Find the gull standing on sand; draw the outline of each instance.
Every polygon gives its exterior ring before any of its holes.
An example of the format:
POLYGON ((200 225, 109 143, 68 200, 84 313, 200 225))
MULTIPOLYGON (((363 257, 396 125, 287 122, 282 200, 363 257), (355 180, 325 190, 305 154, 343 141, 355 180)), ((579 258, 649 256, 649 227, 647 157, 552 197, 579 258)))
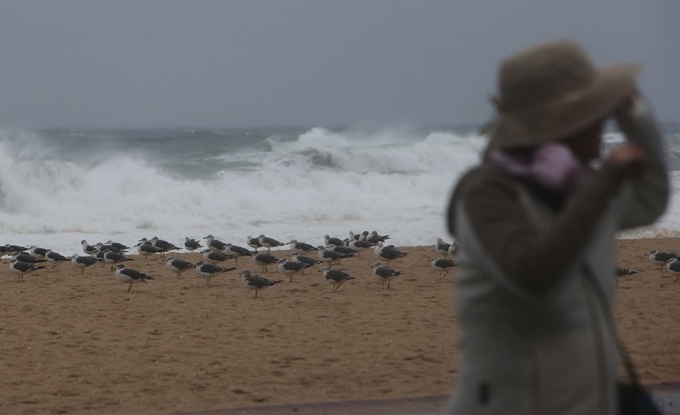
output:
POLYGON ((211 278, 219 274, 235 270, 237 268, 233 267, 229 268, 225 268, 210 264, 200 261, 195 264, 195 269, 198 274, 206 278, 206 285, 210 285, 211 278))
POLYGON ((194 239, 186 237, 185 236, 185 240, 184 245, 185 249, 192 253, 196 250, 202 247, 202 246, 199 242, 194 239))
POLYGON ((107 251, 103 253, 102 259, 102 263, 111 264, 111 270, 113 270, 115 265, 122 262, 129 261, 133 261, 121 253, 113 251, 107 251))
POLYGON ((53 263, 54 264, 53 268, 57 266, 59 262, 69 261, 69 259, 58 253, 51 250, 48 250, 46 254, 45 255, 45 259, 49 262, 53 263))
POLYGON ((241 272, 242 282, 244 286, 248 289, 255 291, 255 298, 257 298, 258 292, 263 289, 267 288, 276 284, 282 282, 282 280, 270 280, 266 278, 255 275, 251 275, 249 270, 246 269, 241 272))
POLYGON ((309 265, 300 262, 296 262, 291 260, 287 260, 286 258, 278 259, 278 271, 289 276, 289 282, 292 282, 295 274, 300 273, 309 265))
POLYGON ((321 261, 330 264, 337 261, 339 264, 341 259, 346 257, 346 255, 326 248, 322 246, 318 246, 318 255, 321 261))
POLYGON ((262 247, 262 246, 259 241, 259 238, 253 238, 253 237, 249 235, 246 239, 246 241, 247 245, 253 248, 255 253, 257 253, 258 248, 262 247))
POLYGON ((248 256, 252 257, 253 255, 254 254, 247 249, 240 246, 236 246, 231 244, 232 243, 227 243, 225 246, 224 251, 225 253, 234 257, 237 264, 238 260, 238 257, 243 256, 248 256))
POLYGON ((88 244, 86 240, 82 240, 81 242, 82 248, 84 253, 88 255, 93 255, 97 250, 96 246, 90 245, 88 244))
POLYGON ((431 261, 433 268, 440 270, 440 279, 447 275, 450 270, 457 266, 457 264, 455 261, 448 259, 433 258, 431 261))
POLYGON ((350 248, 356 251, 357 251, 357 255, 360 256, 360 252, 366 249, 371 248, 375 246, 369 242, 353 239, 348 239, 346 240, 345 241, 345 245, 350 248))
POLYGON ((448 256, 449 254, 449 248, 450 250, 452 244, 445 242, 442 238, 438 238, 435 248, 436 253, 443 256, 448 256))
POLYGON ((130 249, 129 247, 121 243, 115 242, 111 240, 110 240, 105 243, 105 244, 121 252, 124 252, 130 249))
POLYGON ((212 250, 215 251, 223 251, 226 245, 224 242, 219 240, 215 239, 213 235, 209 235, 205 237, 204 238, 202 238, 207 240, 207 247, 212 250))
POLYGON ((132 287, 132 283, 145 283, 149 280, 153 279, 153 277, 135 270, 128 268, 123 264, 118 264, 114 267, 116 268, 115 274, 119 281, 129 284, 127 292, 130 292, 132 287))
POLYGON ((190 262, 179 259, 172 257, 168 257, 166 260, 166 267, 176 274, 177 278, 181 278, 181 273, 185 272, 195 267, 195 265, 190 262))
POLYGON ((337 246, 342 246, 344 242, 340 239, 335 237, 331 237, 327 234, 325 234, 323 240, 326 247, 337 246))
POLYGON ((269 253, 271 248, 280 246, 285 245, 285 244, 278 241, 272 238, 264 236, 265 235, 261 235, 257 238, 261 246, 267 248, 267 252, 269 253))
POLYGON ((150 241, 148 241, 144 237, 136 246, 139 254, 145 256, 145 259, 148 259, 148 256, 156 254, 162 252, 162 249, 157 247, 153 246, 150 241))
POLYGON ((290 244, 291 252, 294 253, 305 253, 309 252, 316 251, 317 248, 309 244, 303 242, 299 242, 296 240, 291 240, 289 244, 290 244))
POLYGON ((389 235, 379 235, 376 231, 372 231, 366 238, 366 241, 371 243, 376 244, 380 242, 384 242, 388 239, 390 239, 389 235))
POLYGON ((678 258, 678 256, 676 253, 662 252, 654 250, 649 253, 649 259, 654 263, 662 266, 667 263, 669 259, 678 258))
POLYGON ((4 252, 8 254, 11 254, 23 252, 27 250, 28 250, 28 248, 21 246, 10 244, 6 244, 4 247, 4 252))
POLYGON ((40 248, 34 245, 29 248, 29 251, 30 255, 37 259, 45 259, 45 255, 49 250, 44 248, 40 248))
POLYGON ((383 290, 385 287, 385 282, 387 282, 387 289, 390 289, 390 284, 392 279, 393 279, 401 274, 401 272, 393 269, 388 268, 384 266, 380 263, 375 263, 373 267, 373 273, 381 282, 383 290))
POLYGON ((264 253, 259 253, 253 257, 253 262, 257 265, 262 267, 262 272, 266 273, 269 266, 276 264, 279 259, 271 255, 264 253))
POLYGON ((168 242, 164 240, 159 239, 158 237, 154 236, 150 241, 153 246, 161 249, 161 256, 164 256, 164 254, 170 251, 175 250, 179 250, 180 248, 171 243, 168 242))
POLYGON ((46 262, 46 260, 44 259, 37 259, 33 256, 31 255, 27 252, 18 252, 18 253, 11 254, 13 258, 17 259, 17 261, 30 263, 34 264, 42 262, 46 262))
POLYGON ((321 270, 326 281, 333 286, 332 292, 335 293, 340 286, 346 282, 355 278, 344 272, 337 270, 332 269, 329 265, 321 270))
POLYGON ((323 262, 300 254, 298 253, 293 253, 292 256, 292 261, 295 262, 302 264, 304 267, 302 273, 304 276, 304 269, 308 268, 317 264, 322 264, 323 262))
POLYGON ((89 256, 80 256, 74 253, 71 260, 73 266, 77 268, 81 268, 82 270, 81 274, 84 274, 85 269, 99 262, 99 260, 93 257, 89 256))
POLYGON ((206 249, 201 252, 205 261, 206 262, 215 265, 218 263, 223 262, 229 259, 232 259, 233 257, 219 251, 214 251, 210 249, 206 249))
POLYGON ((406 253, 400 251, 393 245, 384 246, 382 242, 378 242, 375 246, 374 251, 377 257, 386 261, 386 266, 389 266, 389 262, 406 256, 406 253))
POLYGON ((669 258, 665 266, 668 271, 673 275, 677 276, 675 280, 672 282, 677 282, 680 277, 680 260, 676 258, 669 258))
POLYGON ((37 266, 33 264, 25 262, 19 261, 14 257, 9 263, 9 268, 11 272, 18 275, 18 281, 22 283, 25 274, 27 274, 39 269, 43 269, 45 266, 37 266))

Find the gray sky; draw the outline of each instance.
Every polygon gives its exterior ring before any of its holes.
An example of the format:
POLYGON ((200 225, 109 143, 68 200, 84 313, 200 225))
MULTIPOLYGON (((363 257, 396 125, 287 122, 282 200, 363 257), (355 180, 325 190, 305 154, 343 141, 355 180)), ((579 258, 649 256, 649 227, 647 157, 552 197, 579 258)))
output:
POLYGON ((0 0, 0 128, 76 127, 81 128, 202 126, 207 127, 275 126, 325 126, 364 123, 437 124, 482 123, 491 113, 488 97, 494 92, 497 65, 504 56, 537 42, 564 36, 581 42, 597 64, 635 62, 643 65, 642 90, 652 99, 662 120, 680 122, 680 24, 680 1, 640 1, 472 0, 462 1, 367 1, 91 0, 0 0))

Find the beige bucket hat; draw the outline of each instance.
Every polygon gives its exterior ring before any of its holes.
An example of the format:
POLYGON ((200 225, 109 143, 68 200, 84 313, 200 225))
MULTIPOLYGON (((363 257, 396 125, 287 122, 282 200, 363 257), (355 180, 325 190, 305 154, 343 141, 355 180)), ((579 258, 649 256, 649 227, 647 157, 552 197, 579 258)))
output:
POLYGON ((498 117, 486 130, 490 137, 489 146, 497 148, 530 147, 546 142, 560 140, 587 127, 594 122, 611 114, 619 103, 634 89, 639 67, 635 65, 612 65, 596 69, 579 46, 567 40, 557 40, 524 50, 506 59, 501 65, 499 75, 499 96, 492 98, 498 111, 498 117))

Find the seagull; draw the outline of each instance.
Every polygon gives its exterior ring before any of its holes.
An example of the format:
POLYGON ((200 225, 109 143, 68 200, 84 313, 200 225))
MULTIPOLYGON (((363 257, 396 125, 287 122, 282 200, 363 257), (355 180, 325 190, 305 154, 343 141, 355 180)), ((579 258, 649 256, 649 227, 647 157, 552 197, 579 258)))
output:
POLYGON ((207 240, 207 247, 212 250, 215 251, 223 251, 227 244, 219 240, 215 239, 213 235, 209 235, 205 237, 204 238, 202 238, 207 240))
POLYGON ((221 273, 232 271, 236 269, 235 267, 227 268, 220 267, 218 266, 203 262, 204 261, 200 261, 195 264, 195 269, 198 274, 206 278, 206 285, 210 285, 210 279, 215 276, 221 273))
POLYGON ((262 246, 259 241, 259 238, 254 238, 249 235, 246 240, 247 245, 248 245, 253 248, 254 248, 254 251, 257 252, 257 249, 261 247, 263 247, 262 246))
POLYGON ((255 297, 257 299, 258 291, 274 285, 278 283, 282 282, 282 280, 270 280, 260 276, 256 275, 251 275, 249 270, 246 269, 241 272, 242 281, 245 288, 255 291, 255 297))
POLYGON ((257 265, 262 266, 262 272, 267 272, 267 268, 277 262, 279 259, 271 255, 263 253, 259 253, 253 257, 253 262, 257 265))
POLYGON ((40 248, 34 245, 29 248, 29 251, 30 255, 37 259, 45 259, 45 255, 48 251, 48 249, 42 248, 40 248))
POLYGON ((358 240, 363 241, 367 241, 368 235, 371 234, 367 231, 363 231, 359 237, 358 240))
POLYGON ((447 256, 448 255, 450 257, 456 256, 455 255, 459 247, 458 243, 455 239, 448 250, 447 256))
POLYGON ((18 274, 18 281, 22 282, 25 274, 30 273, 36 270, 45 268, 42 266, 37 266, 33 264, 25 262, 19 261, 14 257, 9 263, 9 268, 12 273, 18 274))
POLYGON ((303 242, 299 242, 296 240, 291 240, 290 243, 290 247, 292 252, 295 253, 305 253, 309 252, 316 251, 315 247, 309 244, 303 242))
POLYGON ((101 268, 105 268, 104 255, 109 251, 99 250, 95 252, 94 257, 96 259, 100 262, 101 268))
POLYGON ((348 239, 352 240, 356 240, 356 241, 360 240, 361 234, 356 234, 352 231, 349 232, 350 238, 348 239))
POLYGON ((341 246, 343 245, 343 241, 339 238, 331 237, 327 234, 325 235, 324 236, 324 243, 326 247, 337 246, 341 246))
POLYGON ((676 258, 670 258, 665 265, 666 269, 672 274, 677 276, 675 280, 672 282, 677 282, 680 277, 680 261, 676 258))
POLYGON ((265 235, 261 235, 257 238, 259 242, 262 247, 266 247, 268 249, 267 252, 269 253, 271 248, 280 246, 285 245, 285 244, 278 241, 272 238, 264 236, 265 235))
POLYGON ((388 235, 379 235, 376 231, 372 231, 366 238, 366 241, 371 243, 376 244, 380 242, 384 242, 388 239, 390 239, 388 235))
POLYGON ((360 252, 366 249, 371 248, 374 246, 374 245, 366 241, 363 241, 354 239, 350 239, 345 241, 346 242, 346 246, 356 251, 359 256, 360 252))
POLYGON ((442 238, 438 238, 437 243, 435 246, 435 251, 440 255, 445 256, 449 255, 449 249, 451 248, 452 244, 445 242, 442 238))
POLYGON ((105 245, 111 246, 111 247, 120 251, 123 252, 131 248, 123 244, 116 242, 112 242, 114 241, 110 240, 106 242, 105 245))
POLYGON ((187 261, 182 260, 171 257, 167 257, 166 260, 166 265, 168 269, 177 274, 177 278, 180 278, 181 273, 185 272, 195 267, 195 265, 187 261))
POLYGON ((84 253, 88 255, 93 255, 97 250, 98 249, 94 246, 88 244, 86 240, 82 240, 81 242, 82 248, 84 253))
POLYGON ((161 256, 164 256, 165 253, 170 251, 173 250, 179 250, 180 248, 164 240, 159 239, 158 237, 154 236, 150 241, 153 246, 161 249, 161 256))
POLYGON ((85 268, 95 264, 100 261, 94 257, 86 256, 80 256, 73 253, 71 261, 73 266, 78 268, 82 268, 81 274, 84 274, 85 268))
POLYGON ((102 259, 102 263, 107 263, 111 264, 111 269, 113 270, 115 265, 121 262, 130 261, 133 261, 121 253, 112 251, 107 251, 103 253, 102 259))
POLYGON ((342 271, 332 269, 330 266, 328 266, 319 271, 323 272, 323 276, 329 284, 333 285, 333 293, 335 293, 339 287, 347 281, 355 279, 355 278, 342 271))
POLYGON ((100 242, 95 245, 95 246, 99 252, 107 252, 111 251, 119 253, 121 252, 119 249, 115 248, 111 245, 106 244, 106 245, 100 242))
POLYGON ((152 245, 150 241, 146 241, 146 238, 143 238, 136 246, 139 254, 145 256, 145 259, 148 259, 148 256, 164 251, 160 248, 152 245))
POLYGON ((402 271, 399 271, 385 267, 380 263, 375 263, 373 267, 373 272, 376 277, 380 280, 382 284, 382 288, 384 289, 385 281, 387 281, 387 289, 391 288, 390 287, 391 280, 400 275, 402 271))
POLYGON ((330 250, 343 254, 347 257, 352 257, 355 253, 356 255, 357 251, 343 245, 337 245, 331 247, 330 250))
POLYGON ((23 252, 27 250, 28 250, 28 248, 21 246, 10 244, 6 244, 4 247, 6 253, 10 254, 15 253, 23 252))
POLYGON ((125 264, 118 264, 114 267, 116 268, 115 274, 119 281, 129 284, 127 292, 130 292, 134 282, 141 283, 146 283, 146 279, 147 280, 153 279, 153 277, 130 268, 126 268, 125 264))
POLYGON ((286 258, 282 258, 277 261, 279 265, 278 266, 278 270, 282 273, 289 276, 289 282, 293 282, 293 276, 298 273, 304 271, 309 265, 300 262, 296 262, 291 260, 287 260, 286 258))
POLYGON ((236 246, 231 244, 232 243, 226 243, 224 251, 225 253, 234 257, 237 264, 238 260, 238 256, 253 256, 252 252, 251 252, 247 249, 240 246, 236 246))
POLYGON ((407 255, 407 253, 402 252, 396 249, 397 248, 393 245, 384 246, 382 242, 378 242, 375 246, 374 250, 377 257, 386 261, 386 265, 389 266, 389 261, 398 259, 403 257, 407 255))
POLYGON ((58 262, 69 261, 69 259, 58 253, 51 250, 48 250, 46 254, 45 255, 46 261, 54 263, 54 267, 58 266, 58 262))
POLYGON ((440 279, 447 275, 450 269, 451 269, 458 265, 455 261, 447 259, 433 258, 431 261, 433 268, 440 270, 440 279))
POLYGON ((15 253, 12 255, 17 261, 30 263, 33 264, 42 262, 46 262, 46 260, 42 259, 37 259, 33 256, 31 255, 27 252, 18 252, 20 253, 15 253))
POLYGON ((678 258, 678 255, 675 253, 662 252, 655 250, 654 250, 649 253, 649 259, 656 264, 662 266, 667 263, 668 260, 672 258, 678 258))
POLYGON ((229 259, 234 258, 222 252, 216 251, 210 249, 206 249, 201 252, 205 261, 206 262, 215 265, 220 262, 223 262, 229 259))
POLYGON ((186 237, 185 238, 184 247, 190 252, 192 252, 202 247, 202 246, 199 242, 194 239, 186 237))
POLYGON ((321 260, 326 263, 330 264, 336 261, 339 263, 341 259, 346 257, 346 255, 329 249, 324 248, 323 246, 318 246, 318 255, 321 260))
MULTIPOLYGON (((295 262, 303 264, 306 268, 319 264, 323 263, 324 262, 305 256, 304 256, 298 253, 293 253, 292 256, 292 261, 295 262)), ((304 270, 303 268, 302 274, 304 275, 304 270)))

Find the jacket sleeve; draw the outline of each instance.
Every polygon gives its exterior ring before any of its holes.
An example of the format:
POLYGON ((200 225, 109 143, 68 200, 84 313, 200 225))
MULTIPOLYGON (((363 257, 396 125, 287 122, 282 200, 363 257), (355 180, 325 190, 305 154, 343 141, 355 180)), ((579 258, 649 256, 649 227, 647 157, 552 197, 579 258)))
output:
POLYGON ((470 188, 462 200, 464 211, 476 240, 484 253, 511 283, 528 293, 534 295, 543 294, 559 282, 571 263, 578 257, 588 240, 592 229, 625 179, 625 168, 607 161, 572 197, 547 229, 539 229, 533 224, 520 198, 520 194, 510 178, 480 181, 470 188))
POLYGON ((622 215, 619 222, 619 228, 624 229, 651 224, 665 211, 669 196, 669 184, 665 148, 662 135, 655 122, 648 104, 638 97, 630 110, 620 110, 616 115, 617 122, 629 141, 641 147, 646 154, 647 158, 643 174, 638 180, 628 180, 621 192, 621 202, 623 206, 622 215))

